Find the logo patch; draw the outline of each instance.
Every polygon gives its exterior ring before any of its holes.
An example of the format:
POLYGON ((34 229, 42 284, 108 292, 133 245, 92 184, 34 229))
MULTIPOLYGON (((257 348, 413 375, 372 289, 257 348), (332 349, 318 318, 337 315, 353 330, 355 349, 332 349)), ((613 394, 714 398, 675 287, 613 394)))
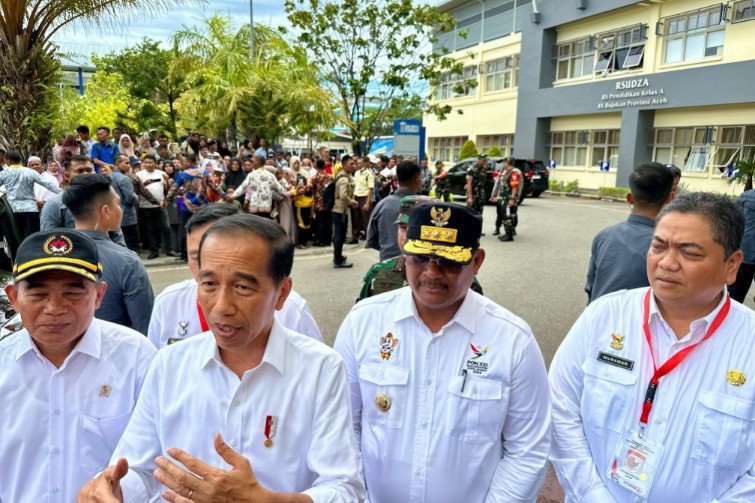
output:
POLYGON ((478 361, 489 352, 490 346, 476 346, 470 343, 470 348, 473 354, 466 362, 466 367, 467 371, 477 375, 481 375, 487 372, 489 368, 488 362, 478 361))
POLYGON ((100 388, 99 392, 99 396, 104 397, 109 397, 111 393, 112 389, 112 387, 108 385, 102 385, 100 388))
POLYGON ((448 223, 450 219, 451 215, 451 210, 452 209, 448 208, 444 210, 439 210, 433 206, 430 211, 432 219, 432 224, 439 227, 445 227, 448 223))
POLYGON ((181 337, 185 337, 187 334, 187 327, 189 323, 188 321, 180 321, 178 322, 179 328, 177 332, 177 335, 181 337))
POLYGON ((727 375, 727 381, 734 386, 738 387, 744 385, 747 379, 745 375, 742 371, 736 369, 728 372, 727 375))
POLYGON ((380 355, 383 360, 389 360, 391 357, 393 352, 399 343, 399 339, 395 338, 393 334, 390 332, 384 336, 380 338, 380 355))
POLYGON ((47 255, 58 256, 68 255, 73 249, 73 243, 66 235, 62 235, 60 236, 52 236, 43 244, 43 250, 47 255))

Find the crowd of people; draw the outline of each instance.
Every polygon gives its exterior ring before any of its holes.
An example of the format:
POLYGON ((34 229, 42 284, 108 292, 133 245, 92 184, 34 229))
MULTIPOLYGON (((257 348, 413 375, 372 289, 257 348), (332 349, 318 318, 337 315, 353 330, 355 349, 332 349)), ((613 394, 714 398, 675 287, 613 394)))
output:
POLYGON ((4 153, 13 164, 0 172, 12 210, 31 214, 29 188, 38 183, 51 192, 40 217, 13 217, 22 233, 5 293, 23 323, 0 337, 0 427, 0 501, 18 503, 43 501, 93 503, 168 501, 176 503, 235 502, 535 502, 551 461, 569 502, 751 502, 755 493, 755 312, 740 303, 743 264, 755 263, 755 208, 748 192, 736 203, 721 194, 678 193, 673 171, 657 162, 636 166, 629 179, 629 219, 596 235, 585 285, 589 304, 565 337, 548 371, 530 325, 483 295, 477 276, 485 260, 481 198, 495 201, 504 235, 513 238, 520 177, 507 162, 491 198, 479 190, 477 171, 468 172, 466 206, 437 199, 442 173, 412 160, 344 157, 331 160, 327 151, 298 157, 248 145, 227 164, 191 134, 185 145, 140 146, 124 154, 102 127, 90 152, 76 151, 63 158, 60 185, 41 177, 41 160, 31 158, 24 167, 17 152, 4 153), (342 248, 347 239, 380 249, 380 261, 369 270, 357 303, 342 322, 332 349, 326 346, 305 299, 293 289, 291 274, 296 246, 333 245, 335 268, 350 267, 342 248), (173 240, 167 208, 175 201, 180 217, 175 241, 193 276, 154 296, 143 263, 129 247, 141 247, 139 221, 127 219, 127 205, 148 226, 150 257, 173 240))

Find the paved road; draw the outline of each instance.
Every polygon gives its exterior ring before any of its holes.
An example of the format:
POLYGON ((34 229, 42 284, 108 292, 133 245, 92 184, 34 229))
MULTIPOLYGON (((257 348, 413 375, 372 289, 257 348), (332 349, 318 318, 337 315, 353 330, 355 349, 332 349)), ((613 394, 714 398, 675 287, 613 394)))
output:
MULTIPOLYGON (((485 295, 524 319, 530 324, 548 365, 562 339, 584 308, 587 299, 583 289, 592 238, 600 229, 625 219, 629 208, 624 204, 544 196, 537 199, 527 199, 521 208, 518 235, 514 243, 501 243, 492 235, 495 208, 486 206, 484 230, 487 234, 481 243, 487 254, 479 276, 485 295)), ((327 342, 331 345, 341 322, 349 310, 361 286, 361 280, 368 267, 378 260, 378 252, 353 245, 345 251, 355 268, 334 270, 328 254, 300 256, 295 259, 293 275, 295 289, 307 299, 327 342)), ((157 293, 169 284, 191 276, 184 266, 149 268, 150 277, 157 293)), ((551 472, 539 503, 554 503, 564 499, 551 472)), ((751 295, 746 304, 754 308, 751 295)))

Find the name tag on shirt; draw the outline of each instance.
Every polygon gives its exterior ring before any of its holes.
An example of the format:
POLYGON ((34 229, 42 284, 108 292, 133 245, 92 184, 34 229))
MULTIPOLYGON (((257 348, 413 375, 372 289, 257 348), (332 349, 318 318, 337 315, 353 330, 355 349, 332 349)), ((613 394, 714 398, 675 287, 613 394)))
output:
POLYGON ((178 342, 185 340, 184 338, 169 338, 167 344, 167 345, 171 345, 178 342))
POLYGON ((663 451, 663 445, 649 440, 640 436, 637 432, 627 432, 621 438, 615 451, 607 473, 608 477, 622 487, 643 498, 647 498, 663 451))
POLYGON ((597 360, 614 366, 628 370, 632 370, 634 366, 634 361, 626 359, 611 354, 600 352, 598 354, 597 360))

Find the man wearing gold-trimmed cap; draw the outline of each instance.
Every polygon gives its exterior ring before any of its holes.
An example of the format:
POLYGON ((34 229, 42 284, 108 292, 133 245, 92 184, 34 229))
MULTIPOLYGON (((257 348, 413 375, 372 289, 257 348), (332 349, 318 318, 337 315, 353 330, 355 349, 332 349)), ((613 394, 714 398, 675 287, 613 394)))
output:
POLYGON ((409 214, 404 249, 406 276, 409 286, 367 299, 355 305, 341 326, 334 347, 345 359, 351 388, 352 412, 369 500, 373 503, 448 501, 535 501, 543 481, 550 442, 549 428, 550 410, 546 372, 541 354, 527 323, 469 288, 486 255, 479 245, 482 221, 471 209, 452 203, 430 202, 416 205, 409 214))
POLYGON ((108 286, 101 279, 102 270, 96 245, 85 235, 69 229, 56 229, 33 234, 20 245, 13 270, 13 283, 4 288, 13 307, 23 317, 24 329, 0 339, 0 427, 4 435, 0 445, 0 502, 73 502, 79 489, 89 479, 104 469, 132 413, 150 362, 156 351, 148 340, 133 330, 93 318, 108 286))

